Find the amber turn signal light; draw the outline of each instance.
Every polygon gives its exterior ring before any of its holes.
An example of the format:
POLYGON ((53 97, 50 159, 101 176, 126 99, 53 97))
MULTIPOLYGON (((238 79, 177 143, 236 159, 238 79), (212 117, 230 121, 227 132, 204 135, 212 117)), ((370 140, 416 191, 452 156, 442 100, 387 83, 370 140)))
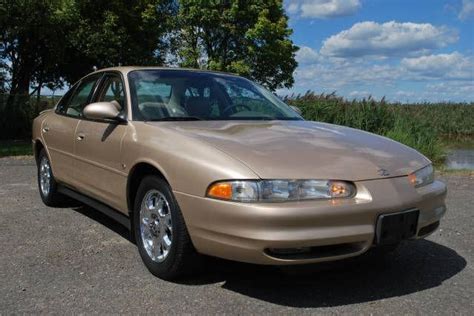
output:
POLYGON ((207 193, 207 196, 214 198, 220 199, 224 199, 228 200, 232 199, 232 184, 227 182, 219 182, 221 183, 216 183, 210 186, 207 193))

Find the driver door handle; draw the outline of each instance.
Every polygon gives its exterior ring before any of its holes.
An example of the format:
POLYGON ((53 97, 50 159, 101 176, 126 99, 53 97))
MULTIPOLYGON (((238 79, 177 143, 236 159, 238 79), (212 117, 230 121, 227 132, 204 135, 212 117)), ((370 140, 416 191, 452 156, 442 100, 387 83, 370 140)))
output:
POLYGON ((77 136, 77 140, 80 141, 84 140, 85 136, 85 134, 83 133, 78 133, 77 136))

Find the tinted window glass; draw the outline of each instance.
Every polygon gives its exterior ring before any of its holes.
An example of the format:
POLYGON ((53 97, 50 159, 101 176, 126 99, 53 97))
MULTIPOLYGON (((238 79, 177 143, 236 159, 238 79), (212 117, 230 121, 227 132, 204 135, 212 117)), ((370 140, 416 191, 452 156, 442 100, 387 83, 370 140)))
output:
POLYGON ((70 98, 67 103, 65 114, 76 117, 81 117, 82 115, 83 108, 87 105, 90 98, 93 93, 95 85, 100 76, 95 76, 88 78, 84 79, 79 85, 70 98))
POLYGON ((141 70, 129 73, 133 115, 136 120, 187 120, 191 119, 210 120, 302 120, 301 116, 267 90, 260 86, 240 77, 208 72, 173 70, 141 70))
POLYGON ((61 99, 57 105, 56 110, 56 112, 64 114, 67 108, 67 105, 70 98, 73 93, 77 87, 77 84, 76 84, 68 90, 64 96, 61 99))
POLYGON ((152 102, 157 100, 162 101, 168 101, 171 95, 171 85, 163 83, 155 82, 151 82, 147 81, 137 86, 137 93, 145 100, 152 102))
POLYGON ((123 83, 119 75, 106 75, 104 83, 103 88, 99 97, 97 101, 113 102, 115 101, 120 108, 123 109, 125 104, 125 97, 123 83))

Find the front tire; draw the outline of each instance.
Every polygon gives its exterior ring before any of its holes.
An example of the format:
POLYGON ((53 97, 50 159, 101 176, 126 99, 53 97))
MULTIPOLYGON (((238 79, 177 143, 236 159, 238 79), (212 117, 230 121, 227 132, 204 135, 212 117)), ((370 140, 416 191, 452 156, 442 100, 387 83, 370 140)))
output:
POLYGON ((168 184, 162 178, 155 176, 147 176, 142 181, 138 189, 134 206, 133 218, 134 234, 140 255, 145 265, 152 274, 160 278, 167 280, 175 279, 185 274, 192 272, 198 265, 200 257, 196 252, 193 246, 190 238, 181 212, 177 202, 168 184))
POLYGON ((42 148, 38 156, 38 161, 37 165, 38 173, 38 184, 40 196, 44 204, 51 207, 55 207, 62 206, 66 200, 65 196, 58 192, 58 185, 54 177, 52 170, 50 161, 45 150, 42 148))

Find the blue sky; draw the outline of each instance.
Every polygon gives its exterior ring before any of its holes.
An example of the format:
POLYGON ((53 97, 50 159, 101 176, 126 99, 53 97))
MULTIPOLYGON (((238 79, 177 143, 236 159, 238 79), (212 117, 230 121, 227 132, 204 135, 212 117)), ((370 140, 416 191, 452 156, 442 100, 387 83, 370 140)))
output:
POLYGON ((474 101, 474 0, 285 0, 285 7, 290 19, 289 23, 294 32, 291 39, 300 47, 297 57, 299 65, 295 74, 295 86, 291 89, 277 91, 281 94, 302 93, 308 90, 313 90, 318 93, 335 91, 340 95, 350 98, 361 98, 371 95, 377 98, 385 97, 391 101, 411 102, 438 101, 474 101))

